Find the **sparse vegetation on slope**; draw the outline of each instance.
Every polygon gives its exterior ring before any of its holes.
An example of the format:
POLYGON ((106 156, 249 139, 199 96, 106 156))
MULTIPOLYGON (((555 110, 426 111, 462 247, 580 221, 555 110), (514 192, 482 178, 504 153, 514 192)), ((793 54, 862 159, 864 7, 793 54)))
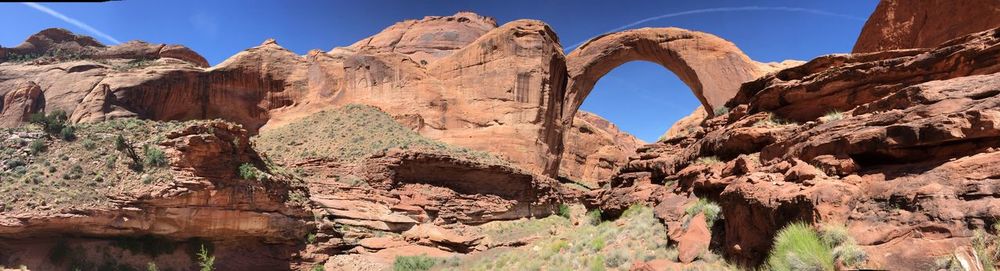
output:
POLYGON ((391 116, 375 107, 364 105, 351 104, 332 110, 322 111, 281 127, 263 132, 255 141, 262 150, 278 160, 334 159, 346 162, 354 162, 393 149, 412 149, 430 152, 449 154, 455 157, 492 164, 510 165, 509 163, 489 153, 453 146, 427 138, 397 123, 391 116))
MULTIPOLYGON (((531 236, 531 232, 541 238, 522 247, 516 248, 492 250, 476 256, 471 256, 455 266, 440 267, 444 270, 606 270, 611 269, 626 270, 634 261, 646 261, 656 259, 666 259, 677 262, 677 249, 669 246, 666 230, 654 216, 651 208, 637 205, 626 210, 618 220, 593 223, 585 223, 575 226, 567 219, 558 216, 514 222, 504 222, 506 230, 497 232, 486 230, 491 239, 500 236, 504 242, 514 238, 510 235, 516 235, 521 238, 531 236)), ((698 262, 710 270, 725 270, 731 268, 716 257, 705 257, 711 259, 698 262)), ((493 225, 484 225, 489 230, 493 225)))
POLYGON ((47 136, 41 123, 16 129, 0 129, 0 160, 4 161, 0 166, 0 204, 0 210, 16 212, 34 210, 56 211, 68 207, 81 208, 105 206, 110 203, 110 196, 138 190, 149 185, 173 179, 166 166, 166 155, 156 146, 166 133, 185 124, 178 122, 156 122, 131 119, 124 119, 76 126, 73 133, 80 140, 68 141, 47 136), (128 139, 145 146, 144 168, 129 167, 126 159, 119 159, 123 152, 116 151, 116 142, 119 137, 128 139))

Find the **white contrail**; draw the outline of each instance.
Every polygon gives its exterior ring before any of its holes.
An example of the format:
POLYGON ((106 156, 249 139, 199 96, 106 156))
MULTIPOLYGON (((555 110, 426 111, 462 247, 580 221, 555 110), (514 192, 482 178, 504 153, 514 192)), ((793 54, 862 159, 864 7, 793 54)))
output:
MULTIPOLYGON (((699 9, 672 13, 646 18, 611 30, 606 33, 608 33, 620 31, 631 27, 652 21, 673 17, 696 14, 720 12, 747 11, 757 11, 764 10, 777 11, 800 12, 810 13, 820 15, 839 17, 852 20, 865 21, 866 19, 850 15, 834 13, 821 10, 803 8, 789 7, 772 7, 750 6, 744 7, 729 7, 715 8, 699 9)), ((587 41, 583 41, 566 48, 569 49, 574 49, 587 41)))
POLYGON ((43 12, 55 17, 75 26, 83 29, 106 40, 110 41, 115 44, 120 44, 121 42, 107 34, 94 28, 87 24, 77 20, 69 17, 61 13, 56 11, 37 3, 22 3, 39 11, 43 12))

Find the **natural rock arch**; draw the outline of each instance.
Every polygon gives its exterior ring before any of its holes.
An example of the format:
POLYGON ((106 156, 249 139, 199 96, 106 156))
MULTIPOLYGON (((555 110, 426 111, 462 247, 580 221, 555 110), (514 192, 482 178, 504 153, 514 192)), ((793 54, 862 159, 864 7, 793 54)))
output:
POLYGON ((768 70, 761 64, 752 60, 731 42, 710 34, 677 28, 643 28, 607 34, 593 38, 567 55, 568 82, 562 115, 563 127, 569 127, 577 110, 600 78, 613 69, 625 63, 633 61, 648 61, 659 64, 676 74, 692 91, 705 107, 708 112, 723 105, 735 95, 742 83, 757 78, 768 70))

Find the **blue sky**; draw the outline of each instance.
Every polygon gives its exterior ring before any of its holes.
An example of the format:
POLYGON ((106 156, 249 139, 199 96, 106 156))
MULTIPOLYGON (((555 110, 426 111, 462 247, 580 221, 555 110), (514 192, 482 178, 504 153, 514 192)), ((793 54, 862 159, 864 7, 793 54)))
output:
MULTIPOLYGON (((597 35, 650 18, 669 14, 686 13, 682 15, 642 22, 629 28, 673 26, 712 33, 733 42, 753 59, 766 62, 793 59, 807 60, 823 54, 849 52, 864 22, 877 4, 877 0, 825 1, 777 0, 771 1, 629 1, 627 5, 609 1, 513 1, 370 1, 160 1, 126 0, 106 3, 47 3, 41 4, 76 21, 84 23, 114 39, 124 41, 137 39, 151 42, 183 44, 197 51, 215 64, 244 49, 258 45, 267 38, 276 38, 282 46, 301 54, 311 49, 328 50, 333 47, 344 46, 371 35, 398 21, 432 15, 449 15, 459 11, 472 11, 496 18, 500 24, 521 18, 542 19, 555 29, 564 47, 570 47, 597 35)), ((605 117, 645 141, 653 141, 675 121, 691 112, 698 104, 690 90, 665 68, 648 62, 630 62, 615 69, 600 80, 582 108, 605 117)), ((113 43, 107 38, 23 4, 0 2, 0 24, 5 26, 0 35, 0 45, 15 46, 32 34, 49 27, 63 27, 80 34, 90 35, 107 44, 113 43)))

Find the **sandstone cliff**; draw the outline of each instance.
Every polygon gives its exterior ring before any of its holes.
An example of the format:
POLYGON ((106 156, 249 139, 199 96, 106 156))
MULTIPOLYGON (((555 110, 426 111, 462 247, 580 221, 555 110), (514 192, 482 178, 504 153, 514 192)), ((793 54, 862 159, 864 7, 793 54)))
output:
POLYGON ((923 1, 915 0, 883 0, 878 5, 865 24, 853 50, 854 53, 866 53, 899 49, 924 48, 933 48, 946 41, 972 33, 986 30, 1000 26, 1000 2, 989 0, 978 0, 958 1, 936 0, 923 1))

